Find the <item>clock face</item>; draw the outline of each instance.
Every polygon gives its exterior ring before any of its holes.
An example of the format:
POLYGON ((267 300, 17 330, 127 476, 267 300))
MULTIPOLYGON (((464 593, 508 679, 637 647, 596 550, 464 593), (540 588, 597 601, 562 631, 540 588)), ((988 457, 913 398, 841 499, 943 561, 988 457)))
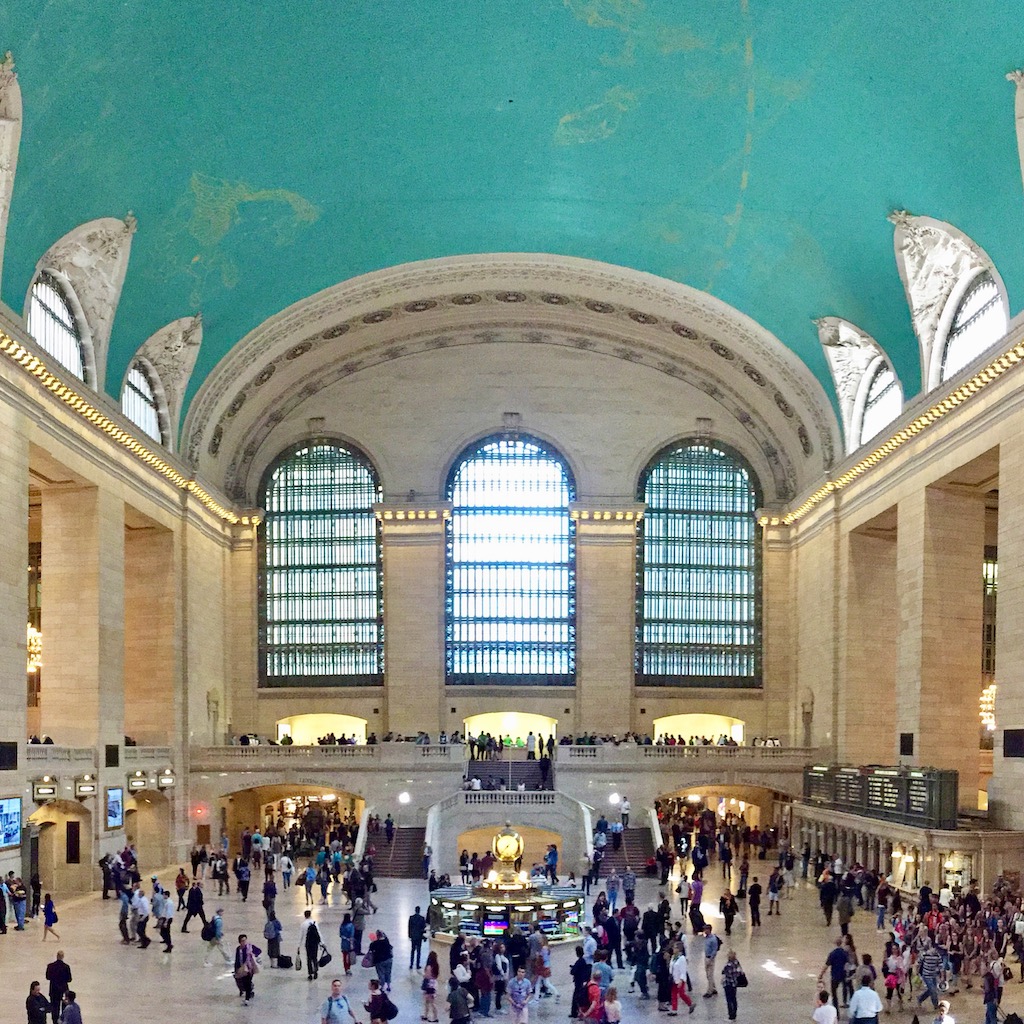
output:
POLYGON ((519 836, 515 834, 499 834, 495 840, 495 851, 498 857, 503 860, 514 860, 521 855, 521 841, 519 836))

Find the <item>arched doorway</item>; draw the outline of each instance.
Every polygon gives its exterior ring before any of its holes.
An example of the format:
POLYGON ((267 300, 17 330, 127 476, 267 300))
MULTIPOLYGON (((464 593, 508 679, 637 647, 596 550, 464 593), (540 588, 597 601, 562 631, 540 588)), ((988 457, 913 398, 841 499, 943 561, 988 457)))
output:
POLYGON ((672 715, 654 719, 653 723, 655 740, 662 736, 678 736, 688 741, 690 737, 707 738, 714 744, 723 734, 741 745, 745 739, 745 721, 721 714, 703 713, 689 713, 672 715))
POLYGON ((515 746, 518 740, 522 740, 524 745, 530 732, 545 739, 554 734, 557 743, 557 719, 539 714, 526 712, 505 711, 476 714, 463 720, 466 734, 475 736, 483 733, 510 738, 515 746))
MULTIPOLYGON (((562 836, 556 832, 531 826, 514 824, 515 830, 522 836, 524 843, 522 870, 529 872, 533 864, 538 863, 542 864, 548 845, 555 844, 561 855, 563 843, 562 836)), ((443 863, 458 865, 458 858, 464 848, 471 855, 475 853, 482 857, 490 849, 493 838, 506 824, 502 822, 468 829, 460 833, 455 842, 455 850, 443 850, 443 863)), ((564 873, 575 868, 575 865, 564 865, 564 858, 560 857, 559 869, 564 873)), ((452 881, 457 883, 458 879, 453 874, 452 881)))
POLYGON ((127 841, 136 848, 142 871, 164 867, 170 861, 170 832, 171 812, 170 803, 165 793, 154 790, 143 790, 132 793, 125 801, 125 832, 127 841))
POLYGON ((29 818, 27 822, 38 826, 38 870, 44 891, 67 896, 82 894, 92 890, 94 871, 92 814, 83 804, 73 801, 57 800, 39 807, 29 818))
POLYGON ((279 719, 276 724, 276 738, 279 742, 288 735, 294 745, 316 745, 321 737, 333 734, 336 738, 350 740, 354 738, 357 744, 365 744, 367 720, 352 715, 323 713, 325 714, 301 714, 279 719))

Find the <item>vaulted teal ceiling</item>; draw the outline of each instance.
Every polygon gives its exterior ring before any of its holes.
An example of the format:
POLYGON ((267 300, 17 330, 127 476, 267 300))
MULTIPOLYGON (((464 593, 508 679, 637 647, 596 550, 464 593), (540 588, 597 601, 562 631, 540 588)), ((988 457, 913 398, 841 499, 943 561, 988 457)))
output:
POLYGON ((986 249, 1005 279, 1014 313, 1024 292, 1024 208, 1008 71, 1024 63, 1020 0, 883 0, 832 6, 813 0, 539 0, 338 2, 23 0, 0 8, 0 48, 14 53, 24 100, 24 124, 4 265, 3 300, 20 312, 36 260, 55 240, 82 221, 134 212, 140 222, 113 334, 106 386, 114 395, 135 348, 170 319, 202 311, 205 335, 191 393, 238 338, 284 306, 343 279, 397 263, 461 253, 524 251, 580 256, 648 271, 715 294, 773 331, 833 390, 811 318, 831 314, 851 319, 887 348, 910 396, 920 388, 917 347, 893 255, 889 211, 898 207, 951 222, 986 249))

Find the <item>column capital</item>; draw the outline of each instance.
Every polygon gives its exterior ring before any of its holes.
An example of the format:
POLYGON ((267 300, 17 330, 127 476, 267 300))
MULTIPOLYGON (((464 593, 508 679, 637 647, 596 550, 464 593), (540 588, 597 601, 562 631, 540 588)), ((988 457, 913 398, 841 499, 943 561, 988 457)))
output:
POLYGON ((377 503, 372 506, 374 514, 381 523, 389 525, 405 523, 435 521, 440 522, 451 518, 452 503, 439 501, 407 502, 377 503))

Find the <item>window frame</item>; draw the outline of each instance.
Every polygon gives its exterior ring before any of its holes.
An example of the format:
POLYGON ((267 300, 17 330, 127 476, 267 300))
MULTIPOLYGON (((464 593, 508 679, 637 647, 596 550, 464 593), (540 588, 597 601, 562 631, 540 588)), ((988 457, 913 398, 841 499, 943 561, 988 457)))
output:
POLYGON ((1005 337, 1010 325, 1010 316, 1004 287, 1001 280, 992 267, 981 267, 974 272, 963 275, 951 291, 941 318, 934 349, 931 383, 932 387, 939 386, 956 377, 969 366, 991 350, 1005 337), (993 307, 1001 308, 1005 322, 1002 333, 991 338, 985 346, 978 349, 955 370, 947 371, 946 366, 950 347, 958 338, 954 333, 958 316, 969 298, 976 289, 990 282, 996 294, 968 319, 966 327, 986 310, 993 307))
MULTIPOLYGON (((570 687, 576 684, 578 655, 577 608, 576 525, 570 514, 570 507, 576 496, 575 476, 568 460, 557 447, 537 436, 518 432, 514 434, 498 432, 481 438, 464 447, 452 462, 445 479, 445 496, 452 506, 451 514, 445 524, 445 593, 444 626, 445 686, 525 686, 570 687), (566 498, 564 504, 567 578, 564 596, 567 603, 566 630, 567 672, 456 672, 455 568, 454 553, 455 532, 460 507, 455 500, 454 489, 461 470, 492 445, 510 441, 535 446, 544 460, 557 463, 562 471, 566 498)), ((508 618, 493 620, 511 623, 544 621, 536 618, 508 618)), ((514 510, 516 506, 504 505, 506 509, 514 510)), ((556 563, 523 563, 519 565, 556 563)))
POLYGON ((137 355, 131 362, 125 373, 121 391, 120 402, 121 412, 148 437, 165 447, 169 447, 169 417, 164 389, 157 373, 148 360, 137 355), (149 388, 153 411, 156 417, 158 434, 154 436, 146 427, 131 415, 124 405, 126 392, 130 389, 137 394, 149 405, 149 401, 130 380, 133 370, 141 375, 149 388))
POLYGON ((888 359, 883 355, 878 355, 869 364, 862 375, 858 388, 854 413, 853 424, 857 441, 855 451, 883 432, 887 426, 899 418, 902 412, 904 401, 902 385, 897 374, 888 359), (871 388, 878 377, 887 371, 893 376, 893 383, 899 395, 900 407, 895 416, 869 436, 865 436, 865 423, 871 408, 869 404, 871 388))
MULTIPOLYGON (((264 514, 257 532, 257 559, 258 659, 257 688, 262 690, 286 688, 346 688, 366 686, 383 687, 385 674, 384 580, 383 563, 382 526, 371 506, 382 501, 382 487, 379 474, 369 456, 357 446, 344 439, 332 437, 317 437, 292 444, 277 455, 263 473, 258 494, 264 514), (268 664, 271 646, 268 641, 270 622, 268 612, 268 527, 276 513, 267 508, 268 491, 275 473, 301 453, 319 447, 335 448, 343 452, 368 473, 373 489, 373 499, 367 509, 358 512, 373 517, 375 554, 374 567, 376 574, 376 672, 269 675, 268 664)), ((336 620, 319 620, 328 623, 336 620)), ((367 624, 369 619, 359 620, 367 624)))
POLYGON ((691 436, 679 439, 661 448, 648 462, 639 476, 636 490, 637 500, 645 504, 645 512, 638 525, 636 537, 635 618, 634 641, 634 684, 638 687, 707 689, 762 689, 764 652, 763 633, 763 574, 762 528, 758 521, 757 509, 761 506, 763 493, 758 476, 750 462, 735 448, 718 440, 699 436, 691 436), (656 466, 682 450, 700 447, 717 451, 746 473, 751 492, 750 524, 753 583, 753 672, 749 675, 709 675, 654 672, 647 670, 645 653, 658 645, 645 642, 644 631, 647 618, 645 607, 646 587, 646 543, 651 521, 658 513, 652 513, 647 495, 648 482, 656 466))
POLYGON ((89 326, 80 302, 74 290, 64 276, 53 270, 45 268, 37 271, 29 287, 28 308, 25 318, 26 331, 36 344, 70 374, 90 387, 96 390, 96 367, 89 326), (82 370, 81 374, 62 360, 60 355, 29 330, 33 311, 36 303, 43 307, 44 315, 72 334, 77 345, 82 370), (37 296, 37 288, 41 285, 51 289, 61 301, 66 312, 71 326, 64 324, 59 316, 42 298, 37 296))

